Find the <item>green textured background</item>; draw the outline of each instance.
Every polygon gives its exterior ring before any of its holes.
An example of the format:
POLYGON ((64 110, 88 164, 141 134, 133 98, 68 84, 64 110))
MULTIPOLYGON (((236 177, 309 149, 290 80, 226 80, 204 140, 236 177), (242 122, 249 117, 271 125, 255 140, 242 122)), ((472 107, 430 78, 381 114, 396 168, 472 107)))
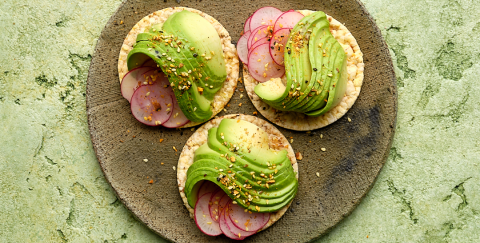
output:
MULTIPOLYGON (((85 102, 85 84, 91 58, 99 33, 122 1, 0 0, 0 242, 158 242, 162 239, 137 221, 122 205, 106 182, 96 159, 88 132, 85 102)), ((480 3, 473 0, 443 0, 429 1, 407 0, 362 0, 376 21, 389 46, 397 74, 398 96, 398 111, 397 130, 389 157, 375 185, 355 211, 318 242, 477 242, 480 238, 480 118, 480 90, 479 86, 480 64, 480 3)))

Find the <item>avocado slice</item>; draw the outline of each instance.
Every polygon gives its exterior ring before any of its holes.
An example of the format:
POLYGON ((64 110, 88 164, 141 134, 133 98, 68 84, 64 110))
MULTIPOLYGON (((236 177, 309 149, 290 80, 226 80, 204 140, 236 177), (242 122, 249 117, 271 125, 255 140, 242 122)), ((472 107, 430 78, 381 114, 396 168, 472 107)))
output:
MULTIPOLYGON (((200 94, 200 91, 197 86, 198 81, 195 80, 197 73, 190 73, 183 63, 185 62, 179 54, 175 46, 165 45, 170 39, 162 34, 159 36, 149 33, 138 34, 136 45, 130 52, 126 60, 138 60, 137 56, 147 56, 155 60, 157 64, 168 77, 177 100, 182 112, 186 115, 189 120, 201 122, 208 120, 213 114, 210 107, 211 101, 200 94)), ((127 61, 127 65, 131 63, 127 61)))
POLYGON ((323 12, 319 11, 303 18, 293 29, 289 37, 285 50, 286 86, 280 83, 275 79, 259 84, 255 88, 255 93, 266 103, 278 110, 300 112, 312 116, 320 116, 338 104, 341 100, 346 90, 347 80, 346 59, 346 55, 342 47, 329 31, 329 22, 326 16, 323 12))
POLYGON ((321 17, 312 30, 309 40, 308 50, 309 54, 309 58, 311 70, 309 79, 305 80, 305 83, 308 83, 308 86, 300 92, 300 95, 294 103, 290 105, 289 109, 299 111, 301 111, 301 109, 309 99, 308 98, 313 96, 311 92, 313 88, 317 84, 316 77, 318 73, 318 63, 324 60, 323 55, 315 55, 319 51, 319 45, 325 43, 326 40, 328 40, 328 35, 325 34, 329 27, 329 23, 326 17, 321 17))
POLYGON ((268 135, 260 128, 246 121, 234 119, 223 119, 217 128, 211 128, 208 132, 208 141, 195 151, 194 162, 187 171, 187 179, 184 190, 190 206, 194 207, 196 200, 196 191, 200 180, 208 180, 213 182, 225 191, 227 195, 243 207, 251 211, 268 212, 277 211, 289 203, 294 197, 298 189, 298 183, 286 150, 276 151, 270 149, 268 145, 268 135))
POLYGON ((215 94, 220 90, 227 76, 221 40, 213 26, 200 15, 185 10, 173 14, 162 24, 154 24, 144 33, 138 34, 136 43, 127 58, 127 65, 129 70, 137 67, 150 58, 156 61, 158 66, 167 74, 176 98, 182 111, 189 120, 196 122, 203 122, 211 118, 213 114, 211 107, 215 94))

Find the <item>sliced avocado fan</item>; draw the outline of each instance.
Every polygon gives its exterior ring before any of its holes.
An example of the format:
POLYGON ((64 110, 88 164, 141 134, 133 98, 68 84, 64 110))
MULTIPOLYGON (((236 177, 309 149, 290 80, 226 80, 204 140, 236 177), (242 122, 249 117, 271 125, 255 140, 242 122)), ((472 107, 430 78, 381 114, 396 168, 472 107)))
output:
POLYGON ((208 141, 195 151, 194 161, 187 171, 187 178, 184 191, 190 206, 194 207, 197 200, 197 194, 200 181, 207 180, 216 184, 232 199, 239 205, 249 210, 257 212, 275 212, 287 205, 296 195, 298 188, 298 183, 286 150, 276 151, 270 149, 268 143, 268 134, 257 126, 246 121, 233 119, 223 119, 217 128, 211 128, 208 132, 208 141))
POLYGON ((223 56, 223 50, 220 38, 212 25, 200 15, 185 10, 173 14, 162 24, 157 24, 150 27, 147 32, 139 34, 133 49, 128 53, 127 64, 129 70, 133 70, 151 57, 167 76, 182 111, 189 120, 195 122, 205 122, 213 116, 211 106, 216 92, 220 90, 227 76, 225 62, 223 56))
POLYGON ((341 45, 333 36, 329 30, 329 22, 325 13, 318 11, 301 19, 294 27, 287 42, 284 55, 287 83, 279 89, 278 80, 272 80, 258 84, 255 88, 255 92, 264 102, 278 110, 300 112, 310 116, 319 116, 327 112, 338 104, 344 96, 346 89, 348 76, 346 67, 347 57, 341 45))

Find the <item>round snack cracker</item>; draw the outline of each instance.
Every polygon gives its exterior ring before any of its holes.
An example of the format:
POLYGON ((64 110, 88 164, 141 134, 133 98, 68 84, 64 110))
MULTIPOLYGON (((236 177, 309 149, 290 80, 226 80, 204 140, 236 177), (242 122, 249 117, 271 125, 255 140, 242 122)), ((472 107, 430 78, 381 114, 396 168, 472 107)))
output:
MULTIPOLYGON (((137 35, 144 32, 152 25, 165 22, 169 16, 176 12, 179 12, 185 10, 198 14, 210 22, 217 32, 221 40, 223 50, 223 54, 226 65, 227 77, 221 89, 215 94, 213 102, 211 103, 212 115, 211 119, 222 110, 232 97, 236 87, 239 76, 239 61, 235 47, 231 42, 231 37, 225 28, 215 19, 209 15, 195 9, 183 7, 172 7, 159 10, 146 16, 137 23, 129 32, 124 41, 119 55, 118 68, 120 83, 128 71, 127 64, 127 58, 128 54, 133 48, 133 46, 136 42, 137 35)), ((192 127, 200 124, 203 122, 190 122, 180 128, 192 127)))
MULTIPOLYGON (((256 117, 248 115, 237 114, 233 114, 214 119, 209 121, 199 128, 196 131, 188 140, 185 145, 180 156, 177 167, 177 181, 181 197, 186 207, 190 213, 190 217, 194 219, 194 209, 189 206, 186 196, 184 192, 184 188, 187 178, 187 172, 189 167, 193 164, 194 154, 196 150, 203 144, 207 142, 208 130, 213 127, 218 127, 222 119, 226 118, 239 119, 247 121, 263 129, 269 135, 269 145, 271 149, 277 150, 286 149, 290 160, 296 175, 298 181, 298 166, 292 146, 279 130, 266 121, 256 117)), ((270 218, 267 224, 261 229, 264 230, 280 219, 292 203, 291 201, 289 204, 278 211, 270 214, 270 218)))
MULTIPOLYGON (((253 90, 258 83, 249 73, 246 65, 243 65, 243 74, 245 87, 249 97, 256 108, 266 119, 279 126, 289 129, 300 131, 305 131, 312 130, 324 127, 334 122, 343 116, 353 105, 359 95, 363 81, 364 75, 363 53, 361 52, 356 40, 346 27, 332 17, 327 15, 330 26, 330 31, 337 41, 341 44, 345 51, 347 56, 347 65, 348 79, 346 92, 344 97, 338 105, 319 117, 314 117, 308 116, 302 113, 294 112, 288 112, 278 111, 261 100, 253 90)), ((297 10, 305 16, 315 12, 310 10, 297 10)), ((285 74, 282 78, 283 83, 286 83, 285 74)))

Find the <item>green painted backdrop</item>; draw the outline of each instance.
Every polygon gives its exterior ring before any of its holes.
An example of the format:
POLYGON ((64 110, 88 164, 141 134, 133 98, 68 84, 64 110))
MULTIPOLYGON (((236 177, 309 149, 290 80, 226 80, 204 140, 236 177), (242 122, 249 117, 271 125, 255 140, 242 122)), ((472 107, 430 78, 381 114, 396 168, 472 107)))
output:
MULTIPOLYGON (((91 57, 100 31, 122 1, 0 0, 0 242, 157 242, 162 240, 135 219, 116 198, 103 176, 91 145, 85 109, 85 84, 91 57)), ((388 160, 373 188, 357 209, 319 242, 477 242, 480 237, 480 115, 478 108, 480 104, 480 10, 480 2, 472 0, 362 0, 377 22, 390 48, 397 75, 398 95, 399 101, 397 130, 388 160)))

